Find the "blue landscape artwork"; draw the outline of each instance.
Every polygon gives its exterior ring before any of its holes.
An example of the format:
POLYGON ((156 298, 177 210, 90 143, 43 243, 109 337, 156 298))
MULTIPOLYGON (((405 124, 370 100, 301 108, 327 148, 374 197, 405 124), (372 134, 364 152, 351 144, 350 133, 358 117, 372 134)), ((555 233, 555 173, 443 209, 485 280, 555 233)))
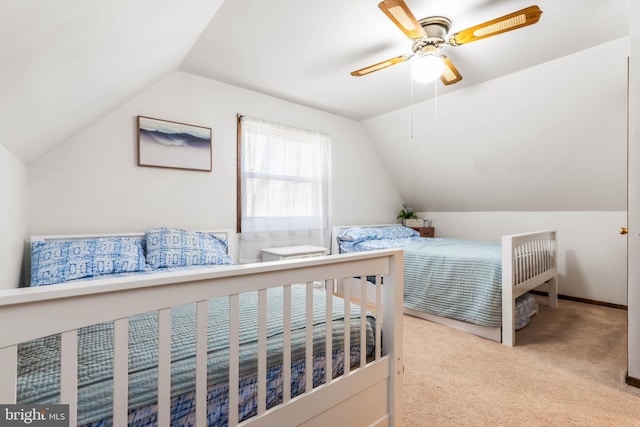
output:
POLYGON ((138 115, 138 165, 171 168, 207 171, 212 171, 212 143, 211 128, 152 118, 138 115))

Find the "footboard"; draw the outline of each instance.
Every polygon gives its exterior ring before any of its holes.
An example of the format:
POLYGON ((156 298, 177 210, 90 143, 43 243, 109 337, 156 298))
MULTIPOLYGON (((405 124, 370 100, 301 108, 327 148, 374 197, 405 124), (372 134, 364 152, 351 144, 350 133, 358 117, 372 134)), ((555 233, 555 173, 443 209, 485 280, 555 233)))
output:
POLYGON ((61 285, 0 291, 0 321, 3 331, 0 335, 0 403, 11 404, 17 401, 19 346, 34 340, 59 334, 60 357, 58 403, 69 405, 69 425, 77 426, 81 370, 87 370, 80 361, 79 345, 87 327, 107 323, 112 343, 111 414, 114 425, 127 425, 130 408, 132 341, 132 327, 139 315, 151 312, 157 329, 156 345, 157 365, 153 380, 156 385, 157 426, 171 426, 174 395, 174 359, 172 341, 185 339, 184 333, 173 335, 174 308, 186 305, 193 305, 193 369, 183 375, 194 377, 192 425, 207 426, 211 409, 208 372, 211 368, 208 353, 211 340, 208 319, 218 316, 228 322, 226 355, 224 359, 228 381, 228 425, 353 425, 402 426, 402 384, 403 368, 402 335, 403 255, 401 249, 374 252, 212 268, 182 272, 170 272, 61 285), (340 373, 334 376, 331 355, 337 353, 335 338, 324 340, 321 352, 326 358, 317 355, 317 336, 332 336, 336 328, 335 312, 331 309, 335 296, 329 291, 320 296, 326 299, 324 326, 318 331, 314 328, 317 311, 314 306, 319 291, 315 289, 319 281, 329 290, 336 280, 356 276, 376 276, 378 284, 384 276, 384 286, 378 286, 378 300, 374 305, 355 307, 344 302, 344 363, 340 373), (255 368, 257 413, 241 423, 238 407, 242 356, 248 353, 241 346, 244 336, 240 329, 242 299, 245 294, 256 294, 257 308, 255 319, 257 364, 255 368), (281 402, 268 406, 266 397, 270 387, 269 376, 274 364, 267 359, 274 347, 270 341, 273 322, 269 296, 274 289, 282 295, 283 309, 278 321, 283 327, 281 342, 276 346, 281 352, 281 362, 274 368, 281 370, 281 402), (292 366, 291 346, 294 334, 301 335, 304 342, 300 364, 307 367, 302 375, 302 391, 294 397, 290 386, 292 366), (292 331, 292 313, 301 306, 292 304, 291 295, 294 286, 306 293, 301 333, 292 331), (373 319, 373 351, 365 356, 365 318, 373 319), (311 367, 318 356, 322 360, 324 374, 317 386, 311 367), (211 313, 211 299, 223 299, 227 308, 223 314, 211 313), (360 323, 359 336, 354 337, 349 328, 360 323), (354 346, 362 350, 354 355, 354 346))
POLYGON ((542 231, 537 232, 506 236, 502 237, 502 275, 503 279, 502 296, 502 341, 504 345, 513 346, 515 342, 515 299, 532 289, 546 283, 548 284, 549 306, 553 308, 557 307, 558 290, 557 279, 557 266, 556 231, 542 231))

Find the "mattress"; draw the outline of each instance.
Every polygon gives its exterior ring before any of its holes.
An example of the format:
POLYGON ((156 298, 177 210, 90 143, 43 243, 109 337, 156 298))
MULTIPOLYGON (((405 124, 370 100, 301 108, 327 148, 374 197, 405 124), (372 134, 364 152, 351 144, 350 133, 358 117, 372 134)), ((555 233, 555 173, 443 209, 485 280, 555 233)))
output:
MULTIPOLYGON (((112 404, 113 325, 109 322, 78 329, 78 425, 109 426, 112 404)), ((155 419, 157 360, 157 313, 151 312, 130 317, 129 338, 129 418, 132 425, 152 425, 155 419)), ((193 402, 195 354, 195 304, 172 307, 171 373, 172 419, 178 425, 193 416, 194 406, 193 402)), ((21 344, 18 349, 18 376, 17 403, 56 403, 59 398, 60 336, 56 335, 21 344)), ((228 406, 224 407, 227 398, 228 366, 228 298, 219 298, 208 301, 208 394, 210 425, 225 425, 228 406)), ((257 292, 240 294, 240 331, 241 419, 255 413, 255 375, 257 364, 257 292)), ((267 364, 269 381, 277 383, 282 370, 283 314, 283 296, 281 288, 267 290, 267 364)), ((306 287, 293 284, 292 289, 292 388, 294 394, 304 389, 305 320, 306 314, 306 287)), ((324 366, 326 294, 323 290, 313 289, 313 343, 318 380, 324 380, 324 366)), ((334 297, 333 308, 333 323, 334 375, 339 375, 343 365, 344 301, 334 297)), ((351 305, 349 318, 352 343, 359 344, 360 324, 360 307, 351 305)), ((375 319, 368 315, 366 325, 367 349, 368 354, 373 350, 375 319)), ((268 386, 270 406, 282 401, 281 381, 280 388, 268 386)), ((359 348, 353 345, 349 352, 353 361, 359 360, 359 348)))

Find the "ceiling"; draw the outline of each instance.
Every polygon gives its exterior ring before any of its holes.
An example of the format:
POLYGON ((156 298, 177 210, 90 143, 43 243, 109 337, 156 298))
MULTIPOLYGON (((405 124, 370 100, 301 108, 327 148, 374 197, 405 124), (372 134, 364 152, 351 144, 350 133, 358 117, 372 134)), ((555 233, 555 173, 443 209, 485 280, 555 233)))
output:
MULTIPOLYGON (((377 6, 378 0, 348 0, 301 1, 287 0, 235 0, 224 2, 181 65, 182 70, 275 96, 358 120, 382 114, 434 95, 434 84, 410 84, 410 61, 361 77, 352 77, 350 72, 411 51, 411 42, 386 16, 377 6)), ((447 87, 438 83, 437 91, 439 95, 518 71, 628 34, 627 12, 629 0, 525 0, 404 0, 417 19, 437 15, 447 16, 452 22, 452 33, 535 4, 544 11, 537 24, 458 47, 445 47, 443 51, 453 62, 463 76, 463 81, 447 87)))
MULTIPOLYGON (((275 0, 184 0, 180 2, 169 0, 88 0, 4 0, 0 6, 0 56, 4 65, 0 69, 0 143, 26 165, 168 74, 180 70, 242 87, 357 120, 376 116, 434 96, 435 85, 411 85, 408 62, 362 77, 352 77, 349 72, 411 51, 411 42, 377 7, 378 0, 327 0, 317 1, 275 0)), ((455 48, 445 47, 445 52, 465 78, 460 83, 447 87, 437 85, 438 95, 486 81, 627 35, 629 0, 541 0, 537 1, 505 0, 429 1, 405 0, 417 19, 440 14, 451 18, 454 32, 537 3, 544 12, 538 24, 455 48)))

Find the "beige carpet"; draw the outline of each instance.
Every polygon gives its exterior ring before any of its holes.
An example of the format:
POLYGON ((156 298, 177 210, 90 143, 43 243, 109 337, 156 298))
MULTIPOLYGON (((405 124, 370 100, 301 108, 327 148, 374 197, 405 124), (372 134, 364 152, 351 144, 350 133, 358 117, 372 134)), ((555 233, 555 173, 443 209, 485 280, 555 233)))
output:
POLYGON ((404 388, 404 423, 408 426, 640 426, 640 389, 628 386, 624 382, 626 370, 626 311, 564 300, 560 301, 558 311, 547 308, 545 297, 536 297, 540 303, 540 311, 523 330, 517 332, 516 347, 508 348, 497 343, 420 319, 404 315, 404 343, 405 365, 404 388))

